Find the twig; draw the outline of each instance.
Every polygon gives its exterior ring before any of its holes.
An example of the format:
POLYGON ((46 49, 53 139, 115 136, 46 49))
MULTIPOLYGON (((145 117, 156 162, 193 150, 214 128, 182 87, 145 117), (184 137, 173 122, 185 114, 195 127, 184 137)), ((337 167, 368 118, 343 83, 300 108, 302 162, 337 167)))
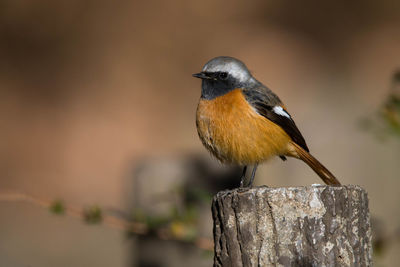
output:
MULTIPOLYGON (((127 219, 119 218, 113 215, 107 214, 102 214, 102 222, 105 226, 139 235, 144 235, 149 234, 149 230, 148 226, 144 223, 132 221, 127 219)), ((43 208, 49 209, 55 204, 53 200, 41 198, 23 193, 15 192, 0 192, 0 201, 7 202, 27 202, 43 208)), ((73 217, 84 220, 85 216, 85 209, 79 208, 68 205, 63 204, 64 214, 73 217)), ((194 245, 199 248, 204 250, 213 251, 213 244, 212 240, 202 237, 197 237, 193 242, 194 245)), ((172 235, 164 229, 156 231, 156 236, 162 240, 169 240, 184 241, 177 238, 172 235)))

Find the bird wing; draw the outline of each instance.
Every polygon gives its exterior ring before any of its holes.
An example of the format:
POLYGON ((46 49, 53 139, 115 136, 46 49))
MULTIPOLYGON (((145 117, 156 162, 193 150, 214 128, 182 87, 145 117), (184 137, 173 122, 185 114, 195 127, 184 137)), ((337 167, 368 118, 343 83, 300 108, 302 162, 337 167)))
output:
POLYGON ((260 87, 247 90, 243 88, 243 93, 246 99, 255 110, 261 115, 280 126, 290 137, 293 141, 305 150, 309 152, 307 145, 302 135, 290 115, 285 109, 282 103, 278 97, 270 90, 264 86, 260 86, 260 87))

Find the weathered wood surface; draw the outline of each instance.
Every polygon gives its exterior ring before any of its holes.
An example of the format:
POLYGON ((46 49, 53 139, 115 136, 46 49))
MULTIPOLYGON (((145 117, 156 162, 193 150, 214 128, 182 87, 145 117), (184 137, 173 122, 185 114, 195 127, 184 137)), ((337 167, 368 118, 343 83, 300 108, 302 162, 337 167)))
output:
POLYGON ((267 187, 243 188, 219 192, 213 199, 212 209, 214 224, 214 239, 215 245, 214 266, 360 266, 372 266, 371 233, 367 193, 361 188, 357 186, 347 186, 333 187, 319 185, 315 186, 283 188, 271 188, 267 187))

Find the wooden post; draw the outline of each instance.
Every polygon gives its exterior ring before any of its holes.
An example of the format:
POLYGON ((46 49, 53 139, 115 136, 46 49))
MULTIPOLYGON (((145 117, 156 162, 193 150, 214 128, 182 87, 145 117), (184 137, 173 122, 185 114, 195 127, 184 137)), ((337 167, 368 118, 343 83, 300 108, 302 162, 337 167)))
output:
POLYGON ((282 188, 257 187, 253 188, 241 188, 219 192, 213 199, 212 209, 214 224, 214 266, 344 266, 372 266, 371 233, 367 194, 365 190, 357 186, 346 186, 334 187, 318 185, 314 186, 282 188))

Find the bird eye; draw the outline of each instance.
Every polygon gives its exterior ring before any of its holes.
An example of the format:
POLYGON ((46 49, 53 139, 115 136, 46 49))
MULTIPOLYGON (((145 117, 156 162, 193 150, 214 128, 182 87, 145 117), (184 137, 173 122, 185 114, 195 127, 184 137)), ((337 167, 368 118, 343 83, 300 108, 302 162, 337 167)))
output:
POLYGON ((223 80, 227 79, 228 75, 226 72, 223 72, 219 73, 219 77, 222 81, 223 80))

